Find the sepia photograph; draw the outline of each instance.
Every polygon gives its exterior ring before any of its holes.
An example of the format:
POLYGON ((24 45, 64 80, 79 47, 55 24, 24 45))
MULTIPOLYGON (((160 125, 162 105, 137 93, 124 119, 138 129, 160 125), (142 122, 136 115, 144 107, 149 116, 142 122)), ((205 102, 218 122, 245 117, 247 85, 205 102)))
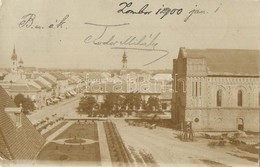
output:
POLYGON ((163 0, 159 1, 143 0, 0 0, 0 167, 47 167, 51 166, 58 167, 64 166, 71 167, 160 167, 185 166, 208 167, 259 167, 260 99, 260 0, 163 0))

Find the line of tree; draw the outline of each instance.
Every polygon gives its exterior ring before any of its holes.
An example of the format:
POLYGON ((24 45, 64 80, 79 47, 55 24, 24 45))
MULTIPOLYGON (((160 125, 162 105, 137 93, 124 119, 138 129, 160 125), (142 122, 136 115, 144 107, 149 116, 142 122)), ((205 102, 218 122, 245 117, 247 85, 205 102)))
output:
POLYGON ((78 112, 84 114, 93 114, 93 109, 97 109, 99 113, 107 114, 111 114, 111 113, 114 109, 115 111, 132 110, 139 109, 142 105, 142 108, 147 110, 150 111, 154 111, 154 109, 158 110, 159 108, 159 100, 157 97, 151 96, 149 98, 146 104, 143 99, 142 101, 141 94, 137 92, 135 93, 130 93, 125 96, 118 94, 114 93, 110 93, 106 95, 104 102, 99 106, 96 100, 93 96, 83 96, 80 101, 79 104, 78 108, 78 112))

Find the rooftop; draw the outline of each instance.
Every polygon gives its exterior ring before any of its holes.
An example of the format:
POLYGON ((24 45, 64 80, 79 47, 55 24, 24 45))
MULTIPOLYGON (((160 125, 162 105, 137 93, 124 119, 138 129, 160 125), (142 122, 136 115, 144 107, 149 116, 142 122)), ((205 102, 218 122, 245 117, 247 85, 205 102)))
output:
POLYGON ((16 127, 16 126, 13 122, 9 116, 4 110, 5 107, 16 107, 14 103, 10 98, 9 96, 1 86, 0 87, 0 157, 1 157, 8 160, 33 160, 36 155, 40 150, 44 142, 44 140, 42 137, 36 130, 26 116, 22 114, 21 117, 22 126, 20 127, 16 127))
POLYGON ((247 76, 260 76, 260 50, 252 50, 230 49, 207 49, 203 50, 195 49, 189 49, 181 48, 184 54, 184 57, 191 58, 206 58, 207 70, 208 75, 226 75, 247 76))
POLYGON ((68 78, 66 76, 59 72, 50 72, 50 74, 58 80, 65 80, 68 78))
POLYGON ((34 92, 41 91, 35 87, 31 85, 24 85, 26 84, 22 85, 18 85, 12 84, 14 85, 10 85, 10 91, 15 92, 22 92, 20 91, 25 92, 34 92))
POLYGON ((47 77, 43 76, 41 77, 44 79, 48 82, 53 86, 57 85, 56 84, 56 83, 47 77))

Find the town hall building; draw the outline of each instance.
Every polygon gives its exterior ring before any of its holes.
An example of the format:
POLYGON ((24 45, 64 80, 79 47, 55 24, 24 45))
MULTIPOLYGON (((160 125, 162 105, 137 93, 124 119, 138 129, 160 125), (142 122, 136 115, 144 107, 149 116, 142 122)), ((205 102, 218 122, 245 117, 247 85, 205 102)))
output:
POLYGON ((188 122, 192 122, 192 128, 196 131, 231 131, 238 130, 259 132, 260 98, 260 51, 258 50, 209 49, 204 49, 204 50, 180 48, 178 58, 173 60, 173 93, 172 100, 173 104, 172 111, 172 120, 183 128, 184 124, 188 122))

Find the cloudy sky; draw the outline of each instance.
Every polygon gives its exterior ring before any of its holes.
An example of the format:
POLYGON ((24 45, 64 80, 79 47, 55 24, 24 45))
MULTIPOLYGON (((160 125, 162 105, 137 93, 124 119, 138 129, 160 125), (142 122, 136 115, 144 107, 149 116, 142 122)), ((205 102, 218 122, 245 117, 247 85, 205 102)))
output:
POLYGON ((172 69, 172 59, 177 58, 179 47, 184 47, 193 49, 216 48, 239 49, 259 49, 260 39, 260 3, 255 0, 231 0, 227 1, 215 0, 194 0, 190 1, 186 0, 166 0, 155 2, 151 0, 142 0, 134 1, 131 5, 128 0, 126 5, 123 0, 10 0, 2 0, 2 5, 0 9, 0 67, 10 67, 10 59, 14 45, 19 58, 21 57, 27 66, 58 68, 72 68, 117 69, 121 68, 121 60, 124 50, 128 57, 128 68, 153 69, 172 69), (144 9, 142 14, 126 14, 118 11, 126 6, 129 5, 123 11, 131 10, 136 13, 142 8, 144 9), (170 13, 162 18, 163 14, 172 8, 170 13), (150 14, 143 14, 148 11, 150 14), (163 10, 163 8, 168 8, 168 10, 163 10), (108 44, 107 41, 114 42, 108 44))

